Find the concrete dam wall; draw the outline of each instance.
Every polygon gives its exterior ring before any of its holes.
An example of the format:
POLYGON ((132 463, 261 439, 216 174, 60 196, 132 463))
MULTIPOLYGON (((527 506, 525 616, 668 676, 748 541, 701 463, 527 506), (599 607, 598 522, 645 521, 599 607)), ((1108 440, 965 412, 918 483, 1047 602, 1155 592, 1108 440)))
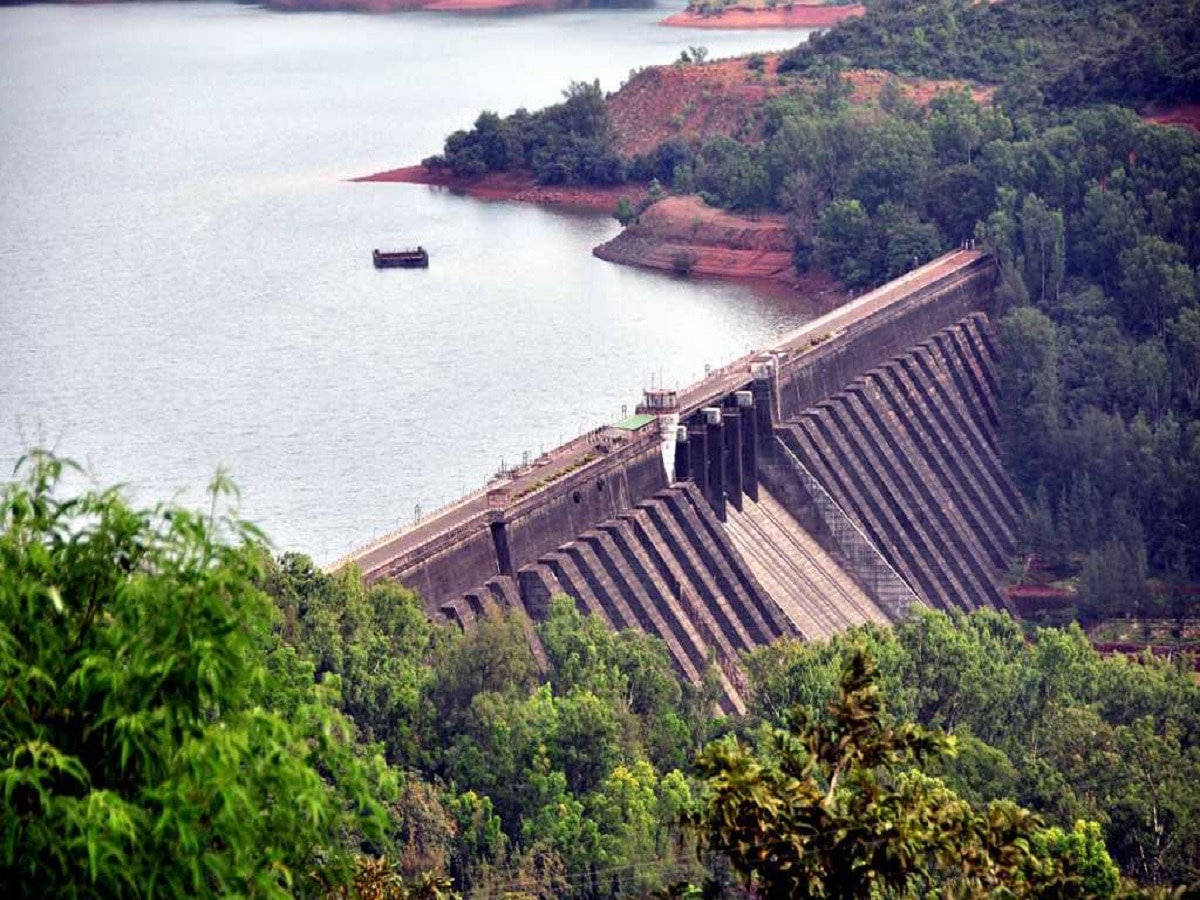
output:
POLYGON ((946 609, 1005 604, 998 582, 1012 555, 1021 502, 999 459, 995 399, 994 353, 985 317, 976 313, 854 380, 841 391, 782 423, 775 431, 782 455, 791 456, 811 473, 925 603, 946 609))
POLYGON ((648 391, 634 418, 586 434, 411 528, 352 555, 367 579, 394 578, 421 593, 429 613, 467 625, 494 607, 519 609, 535 620, 545 615, 550 597, 563 592, 614 629, 633 628, 662 638, 682 676, 698 685, 715 664, 729 712, 746 708, 738 660, 745 651, 789 635, 815 640, 864 622, 888 623, 917 601, 945 609, 1004 604, 998 582, 1010 556, 1022 504, 998 457, 996 355, 987 318, 996 273, 991 261, 971 251, 941 258, 798 329, 772 348, 745 357, 682 391, 648 391))

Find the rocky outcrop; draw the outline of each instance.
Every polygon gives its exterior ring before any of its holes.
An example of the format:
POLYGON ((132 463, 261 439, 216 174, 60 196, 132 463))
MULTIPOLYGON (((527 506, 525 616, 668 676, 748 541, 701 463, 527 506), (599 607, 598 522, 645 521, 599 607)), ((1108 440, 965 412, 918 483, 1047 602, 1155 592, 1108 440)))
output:
POLYGON ((796 276, 792 261, 792 241, 785 218, 781 215, 763 214, 753 219, 709 207, 698 196, 667 197, 649 208, 617 237, 593 250, 597 257, 609 261, 685 274, 792 281, 796 276))

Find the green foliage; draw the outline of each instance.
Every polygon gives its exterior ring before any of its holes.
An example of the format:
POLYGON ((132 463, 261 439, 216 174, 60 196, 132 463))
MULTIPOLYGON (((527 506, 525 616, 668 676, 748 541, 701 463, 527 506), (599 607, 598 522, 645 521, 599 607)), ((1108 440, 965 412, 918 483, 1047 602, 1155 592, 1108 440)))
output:
POLYGON ((728 137, 716 136, 705 143, 696 158, 694 181, 697 190, 728 208, 753 211, 766 206, 769 200, 769 180, 765 171, 755 161, 750 151, 742 144, 728 137))
POLYGON ((859 249, 869 241, 871 232, 869 215, 857 199, 835 201, 827 206, 822 213, 817 226, 817 247, 820 261, 848 286, 860 286, 870 281, 871 273, 859 256, 859 249))
POLYGON ((417 733, 422 693, 427 689, 431 673, 421 664, 435 637, 416 595, 393 583, 379 583, 367 589, 351 567, 332 577, 317 569, 307 557, 287 553, 268 566, 262 584, 282 611, 281 640, 311 660, 315 679, 336 675, 342 687, 340 708, 355 721, 364 742, 382 742, 392 763, 406 766, 420 759, 422 751, 417 733))
POLYGON ((442 154, 423 161, 427 167, 448 167, 457 175, 472 177, 525 167, 532 170, 540 184, 622 184, 626 178, 626 164, 613 148, 613 130, 607 109, 607 102, 598 81, 571 83, 563 93, 564 101, 532 114, 522 109, 503 119, 491 111, 481 113, 471 131, 457 131, 447 137, 442 154))
POLYGON ((632 202, 629 197, 622 195, 619 199, 612 215, 624 228, 636 220, 636 216, 632 202))
POLYGON ((1132 0, 1109 0, 1085 4, 1067 0, 1008 0, 993 4, 959 0, 937 0, 919 4, 890 0, 873 3, 868 16, 844 22, 798 47, 782 60, 779 69, 818 72, 829 58, 848 57, 857 66, 880 68, 908 76, 971 78, 1003 85, 1007 98, 1028 105, 1047 101, 1060 106, 1121 99, 1139 101, 1195 98, 1200 72, 1193 48, 1200 44, 1200 29, 1190 0, 1169 0, 1148 4, 1132 0))
POLYGON ((689 193, 693 191, 692 180, 693 150, 685 141, 674 137, 663 142, 651 154, 637 157, 631 163, 628 171, 629 179, 637 181, 649 181, 656 178, 661 184, 670 184, 678 193, 689 193), (685 183, 680 179, 687 179, 685 183))
POLYGON ((1146 329, 1161 337, 1164 333, 1167 322, 1175 318, 1181 310, 1192 307, 1197 299, 1193 272, 1189 268, 1183 248, 1155 236, 1140 236, 1134 245, 1121 251, 1119 258, 1122 275, 1120 287, 1128 324, 1135 329, 1146 329))
POLYGON ((0 706, 0 773, 4 838, 0 865, 10 896, 93 895, 116 896, 237 894, 275 897, 348 882, 353 872, 343 840, 356 834, 379 840, 384 820, 368 780, 379 775, 354 757, 351 724, 332 709, 329 690, 317 690, 311 680, 290 699, 287 717, 263 707, 271 606, 254 584, 262 571, 256 531, 238 520, 214 514, 228 485, 220 477, 212 487, 213 515, 172 508, 132 509, 116 490, 60 494, 68 463, 36 451, 22 463, 23 480, 4 486, 0 519, 0 672, 5 700, 0 706))
POLYGON ((951 751, 954 743, 917 725, 885 723, 879 681, 868 653, 852 649, 836 693, 823 717, 812 717, 801 707, 795 711, 790 728, 770 730, 757 750, 729 736, 707 747, 697 761, 709 791, 700 822, 712 846, 726 854, 748 889, 765 898, 909 896, 931 890, 946 896, 981 896, 999 891, 1018 897, 1113 897, 1118 889, 1118 870, 1107 854, 1095 823, 1079 823, 1069 835, 1057 828, 1045 829, 1034 816, 1005 800, 978 812, 943 783, 912 768, 926 758, 951 751))
POLYGON ((1059 397, 1057 332, 1053 322, 1044 314, 1033 308, 1023 307, 1012 311, 999 322, 999 340, 1005 351, 1000 371, 1004 439, 1009 442, 1009 458, 1016 463, 1014 474, 1021 483, 1036 483, 1047 462, 1039 454, 1055 439, 1060 413, 1059 397))
POLYGON ((267 561, 252 529, 234 519, 172 509, 132 510, 114 490, 59 497, 63 463, 35 453, 21 482, 6 487, 0 553, 0 664, 7 701, 0 706, 5 839, 4 880, 14 895, 154 893, 427 897, 515 892, 532 898, 644 896, 670 877, 721 877, 722 865, 701 854, 679 824, 703 805, 716 847, 767 897, 824 887, 842 897, 901 888, 970 896, 1005 884, 1018 896, 1111 896, 1116 875, 1109 852, 1145 884, 1194 881, 1200 849, 1200 688, 1181 670, 1154 660, 1099 660, 1077 629, 1026 636, 1006 615, 914 613, 890 631, 870 627, 823 645, 781 641, 745 661, 760 727, 743 723, 754 744, 725 737, 700 756, 709 785, 701 790, 680 771, 717 729, 711 697, 677 682, 660 640, 613 631, 560 596, 536 631, 549 667, 541 672, 529 649, 530 623, 495 612, 466 633, 429 624, 416 597, 394 585, 365 586, 356 571, 325 575, 300 555, 267 561), (925 727, 955 732, 955 755, 933 753, 948 744, 925 727), (1012 803, 1013 798, 1052 820, 1046 828, 1012 803), (384 753, 407 769, 401 780, 383 762, 384 753), (877 676, 860 653, 865 647, 882 668, 877 676))
MULTIPOLYGON (((868 627, 823 644, 780 643, 754 652, 746 662, 756 714, 775 728, 792 721, 789 704, 804 709, 811 721, 837 696, 838 675, 848 660, 864 646, 881 662, 877 682, 888 704, 880 714, 882 726, 906 721, 954 732, 956 754, 929 760, 924 774, 941 778, 957 796, 977 807, 1008 798, 1049 818, 1052 828, 1041 837, 1055 846, 1071 846, 1082 873, 1101 834, 1120 868, 1145 884, 1190 884, 1200 878, 1200 723, 1200 689, 1185 668, 1153 659, 1099 658, 1077 626, 1065 631, 1038 628, 1030 640, 1008 616, 987 610, 955 616, 917 610, 890 632, 868 627), (1077 820, 1091 820, 1099 826, 1078 834, 1077 820)), ((1107 863, 1096 875, 1107 882, 1107 863)))

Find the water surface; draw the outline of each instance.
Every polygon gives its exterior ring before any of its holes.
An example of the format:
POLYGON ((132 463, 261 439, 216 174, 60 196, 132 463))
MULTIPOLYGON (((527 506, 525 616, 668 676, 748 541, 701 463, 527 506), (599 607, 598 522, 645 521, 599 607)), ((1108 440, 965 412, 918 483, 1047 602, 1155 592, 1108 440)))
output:
POLYGON ((636 65, 671 62, 687 44, 706 44, 714 57, 786 46, 804 33, 692 32, 655 26, 668 9, 576 12, 542 16, 282 15, 236 4, 161 4, 0 8, 0 467, 6 476, 25 446, 45 442, 88 465, 101 483, 126 482, 147 502, 174 495, 189 503, 222 464, 242 487, 241 513, 262 525, 278 546, 328 560, 479 485, 498 467, 620 416, 651 380, 674 385, 764 343, 805 316, 804 304, 728 283, 686 281, 598 262, 589 249, 617 232, 614 220, 503 203, 483 203, 422 186, 347 183, 351 177, 416 161, 440 149, 441 139, 486 108, 502 112, 554 102, 571 79, 596 79, 613 91, 636 65), (419 241, 432 252, 429 271, 375 271, 369 261, 373 246, 419 241))

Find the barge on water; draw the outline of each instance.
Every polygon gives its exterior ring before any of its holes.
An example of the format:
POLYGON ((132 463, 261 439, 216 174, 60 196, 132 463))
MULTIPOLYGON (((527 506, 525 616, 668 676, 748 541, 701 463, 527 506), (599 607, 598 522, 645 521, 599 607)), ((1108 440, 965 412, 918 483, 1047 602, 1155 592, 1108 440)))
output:
POLYGON ((373 250, 373 266, 378 269, 391 268, 428 268, 429 262, 428 252, 420 245, 415 248, 396 251, 382 251, 378 249, 373 250))

